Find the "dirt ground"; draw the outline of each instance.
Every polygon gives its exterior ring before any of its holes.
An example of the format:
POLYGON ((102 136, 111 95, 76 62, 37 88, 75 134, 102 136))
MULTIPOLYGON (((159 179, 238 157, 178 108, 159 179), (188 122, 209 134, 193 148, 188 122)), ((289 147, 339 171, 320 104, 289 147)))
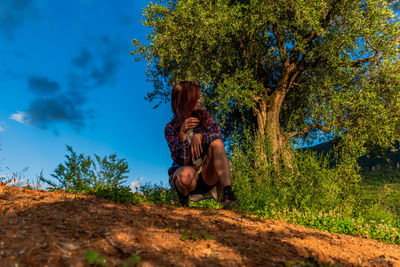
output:
POLYGON ((302 266, 306 263, 316 262, 341 266, 400 266, 400 246, 392 245, 357 237, 329 233, 271 220, 259 220, 255 217, 238 214, 232 211, 195 208, 185 208, 146 204, 140 205, 118 204, 92 196, 66 194, 62 192, 33 191, 25 189, 0 185, 0 266, 90 266, 83 254, 91 250, 98 252, 105 257, 109 266, 121 266, 129 261, 130 254, 134 253, 142 258, 138 266, 302 266))

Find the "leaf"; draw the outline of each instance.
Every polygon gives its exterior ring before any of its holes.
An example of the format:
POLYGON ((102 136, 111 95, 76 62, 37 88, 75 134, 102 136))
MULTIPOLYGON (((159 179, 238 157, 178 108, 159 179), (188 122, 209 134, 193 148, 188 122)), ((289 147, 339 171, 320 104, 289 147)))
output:
POLYGON ((95 261, 99 255, 99 253, 95 251, 86 251, 88 252, 84 253, 84 257, 87 259, 90 264, 94 264, 95 262, 95 261))
POLYGON ((131 254, 130 258, 130 262, 134 264, 136 264, 140 262, 141 261, 141 257, 133 253, 134 254, 131 254))
POLYGON ((187 236, 186 232, 185 234, 183 234, 180 238, 181 241, 186 241, 187 237, 187 236))
POLYGON ((99 258, 98 258, 95 260, 96 264, 99 264, 103 266, 107 266, 106 260, 104 256, 103 256, 99 258))

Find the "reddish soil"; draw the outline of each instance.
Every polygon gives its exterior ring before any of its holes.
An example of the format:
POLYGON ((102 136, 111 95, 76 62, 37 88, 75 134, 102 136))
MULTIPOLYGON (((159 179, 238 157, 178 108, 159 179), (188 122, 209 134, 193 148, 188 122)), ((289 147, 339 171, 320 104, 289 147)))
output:
POLYGON ((332 264, 343 266, 400 266, 400 246, 392 245, 357 237, 328 233, 272 220, 259 220, 255 217, 239 214, 232 211, 195 208, 185 208, 145 204, 141 205, 121 204, 115 203, 92 196, 67 194, 63 192, 34 191, 0 185, 0 266, 89 266, 83 254, 92 249, 105 257, 109 266, 120 266, 128 261, 131 253, 138 255, 143 259, 138 266, 303 266, 305 262, 317 261, 321 264, 332 264), (203 237, 196 241, 188 238, 182 242, 182 231, 196 231, 198 237, 203 237))

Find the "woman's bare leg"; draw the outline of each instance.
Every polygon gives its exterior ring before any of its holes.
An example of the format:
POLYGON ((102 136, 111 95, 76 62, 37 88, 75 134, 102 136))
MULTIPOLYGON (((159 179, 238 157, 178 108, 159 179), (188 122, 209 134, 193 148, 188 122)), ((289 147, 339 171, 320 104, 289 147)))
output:
POLYGON ((222 187, 229 186, 231 185, 231 174, 230 169, 229 160, 226 153, 224 145, 221 139, 215 139, 210 145, 207 152, 207 159, 203 168, 203 178, 204 182, 208 185, 213 185, 220 181, 222 187))
POLYGON ((190 192, 194 190, 197 184, 198 176, 198 175, 194 168, 189 166, 184 166, 175 171, 174 178, 175 180, 176 178, 176 184, 177 188, 179 191, 183 196, 187 196, 190 192))
MULTIPOLYGON (((203 167, 202 175, 204 182, 208 185, 214 185, 220 181, 222 187, 231 185, 231 174, 230 169, 229 160, 226 153, 224 145, 221 139, 215 139, 209 146, 207 153, 207 159, 203 167)), ((183 166, 176 171, 174 175, 176 180, 176 185, 181 194, 185 196, 195 189, 197 182, 199 176, 193 167, 187 166, 183 166)))

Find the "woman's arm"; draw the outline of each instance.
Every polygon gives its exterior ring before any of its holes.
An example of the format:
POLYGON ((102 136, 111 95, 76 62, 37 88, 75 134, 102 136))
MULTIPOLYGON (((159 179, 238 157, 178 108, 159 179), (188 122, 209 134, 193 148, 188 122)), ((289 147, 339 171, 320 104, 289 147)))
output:
POLYGON ((168 124, 165 129, 165 137, 171 152, 171 158, 178 164, 182 166, 187 165, 189 165, 190 161, 190 145, 185 135, 183 142, 182 140, 181 142, 180 134, 169 124, 168 124))
POLYGON ((194 133, 200 133, 202 136, 202 143, 209 144, 216 139, 223 139, 223 136, 220 130, 220 128, 219 124, 212 119, 211 115, 207 112, 207 116, 205 124, 203 128, 198 127, 194 129, 194 133))

